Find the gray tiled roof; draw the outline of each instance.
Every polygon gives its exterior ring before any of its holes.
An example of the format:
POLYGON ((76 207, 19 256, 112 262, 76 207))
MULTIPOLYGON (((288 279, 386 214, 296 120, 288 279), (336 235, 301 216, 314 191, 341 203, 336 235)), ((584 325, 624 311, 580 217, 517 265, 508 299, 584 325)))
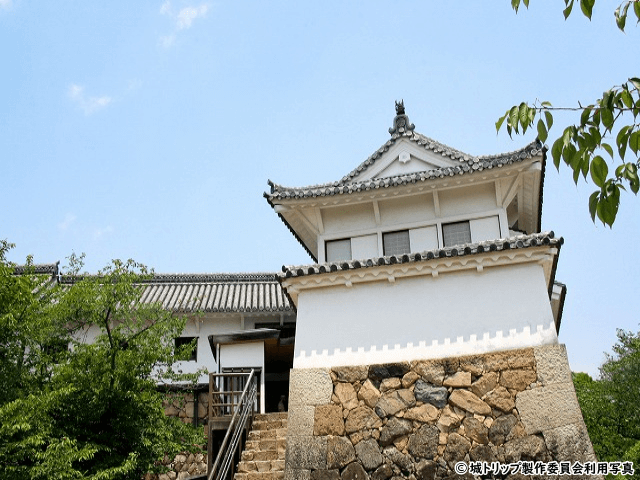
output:
POLYGON ((277 274, 279 279, 342 271, 379 266, 426 261, 439 258, 449 258, 458 256, 473 255, 488 252, 528 248, 545 245, 560 246, 564 243, 563 237, 555 238, 554 232, 547 232, 516 236, 508 238, 461 245, 408 254, 377 257, 360 260, 339 261, 322 264, 317 264, 302 266, 282 266, 282 273, 277 274))
POLYGON ((401 133, 393 133, 392 138, 388 141, 355 169, 338 181, 334 182, 304 187, 285 187, 268 181, 272 192, 263 194, 270 202, 275 199, 288 199, 314 197, 347 194, 374 189, 394 187, 411 183, 423 182, 440 178, 458 175, 470 174, 488 169, 497 168, 516 163, 543 153, 543 145, 538 139, 520 150, 495 155, 473 156, 454 149, 416 132, 410 131, 405 131, 401 133), (458 165, 409 174, 378 178, 360 181, 353 181, 355 177, 359 175, 370 167, 393 145, 402 137, 412 141, 423 148, 458 162, 458 165))
POLYGON ((58 268, 59 262, 52 264, 36 264, 28 266, 24 265, 18 265, 14 267, 14 275, 22 275, 27 272, 38 275, 49 275, 53 277, 58 275, 58 268))
POLYGON ((166 309, 175 311, 190 312, 200 311, 205 312, 272 312, 276 313, 293 311, 293 308, 273 273, 260 273, 256 274, 212 274, 158 275, 143 284, 144 288, 141 301, 149 303, 158 301, 166 309))
MULTIPOLYGON (((158 274, 140 283, 142 288, 141 303, 160 303, 165 309, 178 312, 214 312, 229 313, 233 312, 282 313, 295 311, 282 289, 274 273, 240 273, 238 274, 158 274)), ((60 282, 64 284, 72 284, 80 278, 68 276, 60 276, 60 282)))

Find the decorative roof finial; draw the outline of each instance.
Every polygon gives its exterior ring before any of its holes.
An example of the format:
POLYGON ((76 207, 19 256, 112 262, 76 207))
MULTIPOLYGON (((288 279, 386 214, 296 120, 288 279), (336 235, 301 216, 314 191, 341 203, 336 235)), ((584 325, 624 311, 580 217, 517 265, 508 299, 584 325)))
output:
POLYGON ((399 101, 401 102, 395 101, 396 116, 394 119, 393 127, 388 130, 391 135, 397 134, 401 134, 407 132, 411 132, 415 129, 415 125, 410 123, 408 116, 405 113, 405 109, 404 105, 403 100, 399 101))

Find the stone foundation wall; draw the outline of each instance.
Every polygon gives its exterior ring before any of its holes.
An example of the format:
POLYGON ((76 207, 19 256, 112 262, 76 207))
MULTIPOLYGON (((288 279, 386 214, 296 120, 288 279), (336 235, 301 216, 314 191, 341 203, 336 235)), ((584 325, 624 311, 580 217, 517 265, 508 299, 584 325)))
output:
POLYGON ((461 477, 452 469, 457 462, 478 461, 512 463, 522 460, 547 461, 596 461, 577 401, 564 345, 549 345, 540 347, 506 351, 482 355, 381 365, 342 367, 327 369, 295 369, 291 371, 285 479, 316 480, 385 480, 394 477, 422 480, 461 477))
POLYGON ((163 404, 165 415, 172 417, 177 417, 186 424, 193 424, 196 414, 198 419, 198 425, 206 424, 208 419, 208 393, 197 393, 197 408, 194 399, 194 394, 180 391, 169 391, 164 393, 163 404))
POLYGON ((147 473, 142 480, 182 480, 197 475, 207 474, 207 459, 205 453, 195 453, 184 452, 177 455, 171 460, 167 455, 161 463, 169 469, 168 473, 156 474, 147 473))

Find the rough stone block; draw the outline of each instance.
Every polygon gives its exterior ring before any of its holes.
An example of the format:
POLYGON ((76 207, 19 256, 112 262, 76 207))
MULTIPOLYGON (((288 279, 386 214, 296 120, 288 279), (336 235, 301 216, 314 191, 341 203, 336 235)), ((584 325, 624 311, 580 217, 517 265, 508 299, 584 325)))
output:
POLYGON ((313 434, 317 436, 328 435, 343 435, 345 432, 345 425, 341 406, 330 404, 328 405, 318 405, 315 409, 313 434))
POLYGON ((368 407, 374 408, 377 402, 381 395, 380 391, 379 391, 371 381, 367 379, 362 386, 358 392, 358 399, 364 401, 368 407))
POLYGON ((290 373, 289 402, 289 407, 301 405, 320 405, 330 403, 333 390, 333 384, 328 369, 292 369, 290 373))
POLYGON ((402 378, 410 369, 410 365, 404 361, 400 363, 393 363, 381 365, 373 365, 369 367, 368 377, 373 380, 381 381, 386 378, 393 377, 397 377, 402 378))
POLYGON ((315 469, 326 469, 327 447, 327 437, 301 436, 292 436, 288 438, 286 454, 286 469, 304 470, 315 469))
POLYGON ((337 383, 334 389, 334 392, 339 401, 342 405, 342 407, 350 410, 358 406, 358 400, 356 392, 352 384, 348 383, 337 383))
POLYGON ((350 412, 346 420, 346 424, 345 425, 347 433, 352 433, 367 429, 377 428, 382 426, 382 421, 371 408, 364 406, 356 408, 350 412))
POLYGON ((356 457, 354 448, 350 440, 346 437, 334 436, 329 436, 327 443, 327 469, 338 469, 342 468, 355 460, 356 457))
POLYGON ((457 388, 460 387, 467 387, 471 386, 471 372, 464 371, 460 371, 448 377, 443 380, 443 385, 447 387, 453 387, 457 388))
POLYGON ((361 465, 357 462, 353 462, 346 467, 343 471, 341 477, 342 480, 369 480, 369 476, 361 465))
POLYGON ((424 423, 428 423, 435 422, 438 418, 440 411, 434 406, 430 404, 424 404, 420 406, 408 409, 404 414, 403 418, 411 420, 415 420, 424 423))
POLYGON ((496 353, 491 353, 484 356, 485 371, 500 371, 504 370, 509 369, 509 359, 513 352, 494 352, 496 353))
POLYGON ((460 389, 461 390, 454 390, 449 397, 449 402, 455 406, 471 413, 483 415, 487 415, 491 413, 491 408, 485 402, 481 400, 475 395, 469 391, 460 389))
POLYGON ((463 461, 466 455, 468 454, 471 447, 471 442, 466 438, 456 433, 453 433, 448 436, 448 440, 444 455, 445 461, 451 466, 458 462, 463 461))
POLYGON ((489 429, 489 439, 494 445, 499 446, 504 443, 512 430, 518 422, 517 418, 513 414, 505 415, 499 417, 494 421, 489 429))
POLYGON ((378 444, 374 439, 369 439, 362 441, 356 445, 355 450, 358 459, 362 464, 366 470, 373 470, 379 467, 383 462, 383 458, 380 452, 378 444))
POLYGON ((316 470, 311 473, 310 480, 340 480, 340 472, 336 469, 332 469, 330 470, 316 470))
POLYGON ((407 389, 403 389, 399 390, 395 390, 384 393, 379 399, 375 408, 376 413, 381 417, 393 415, 404 409, 412 407, 416 405, 416 399, 413 393, 407 389))
MULTIPOLYGON (((396 465, 401 469, 406 471, 410 471, 412 469, 413 463, 411 456, 407 454, 404 454, 398 450, 395 446, 388 446, 383 451, 383 455, 392 463, 396 465)), ((419 442, 416 443, 419 444, 419 442)))
POLYGON ((487 393, 494 389, 497 385, 499 376, 496 372, 488 372, 480 377, 480 378, 471 384, 470 390, 476 395, 481 398, 487 393))
POLYGON ((386 378, 381 382, 380 387, 380 391, 383 393, 391 390, 395 390, 400 388, 402 384, 400 378, 396 377, 388 377, 390 378, 386 378))
POLYGON ((390 465, 385 463, 376 469, 371 475, 371 480, 387 480, 393 475, 393 471, 390 465))
POLYGON ((523 437, 507 442, 504 446, 504 450, 505 462, 510 463, 515 463, 523 460, 549 462, 551 459, 544 440, 537 436, 533 435, 523 437))
POLYGON ((417 457, 428 459, 433 459, 437 452, 437 448, 439 440, 439 431, 437 427, 433 425, 422 425, 417 431, 417 432, 409 436, 408 449, 411 454, 417 457))
POLYGON ((382 427, 380 439, 380 445, 387 446, 391 444, 395 439, 411 432, 413 427, 411 421, 395 417, 392 417, 384 427, 382 427))
POLYGON ((546 431, 543 434, 547 447, 557 461, 585 462, 597 460, 585 426, 582 422, 581 424, 566 425, 546 431))
POLYGON ((501 372, 500 377, 500 384, 509 389, 513 389, 519 391, 523 391, 529 385, 537 380, 536 371, 530 370, 516 369, 518 370, 506 370, 501 372))
POLYGON ((442 385, 445 374, 444 367, 440 362, 433 360, 420 361, 412 362, 412 370, 421 376, 425 381, 435 385, 442 385))
POLYGON ((310 470, 306 469, 296 469, 287 467, 285 470, 284 480, 310 480, 310 470))
POLYGON ((500 386, 485 395, 482 399, 484 401, 489 405, 494 408, 496 408, 506 413, 511 412, 515 406, 515 402, 513 398, 506 388, 500 386))
POLYGON ((531 368, 535 367, 535 359, 534 352, 533 348, 526 348, 524 349, 516 350, 512 352, 512 355, 508 358, 509 367, 513 369, 527 368, 531 368))
POLYGON ((536 367, 538 376, 538 380, 543 386, 558 383, 567 383, 572 381, 570 368, 564 343, 555 345, 547 345, 534 348, 534 352, 536 361, 536 367))
POLYGON ((335 367, 331 370, 335 375, 338 382, 354 383, 354 382, 367 380, 368 376, 368 366, 346 366, 342 367, 335 367))
POLYGON ((448 391, 447 387, 437 386, 419 379, 415 385, 414 394, 417 400, 422 402, 431 404, 438 408, 443 408, 447 403, 448 395, 448 391))
POLYGON ((572 383, 554 383, 547 386, 524 391, 517 394, 516 399, 516 407, 527 434, 533 434, 571 424, 579 424, 583 422, 582 415, 572 383))
POLYGON ((470 372, 473 376, 479 376, 483 374, 485 366, 484 362, 480 355, 473 355, 460 358, 460 369, 464 371, 470 372))

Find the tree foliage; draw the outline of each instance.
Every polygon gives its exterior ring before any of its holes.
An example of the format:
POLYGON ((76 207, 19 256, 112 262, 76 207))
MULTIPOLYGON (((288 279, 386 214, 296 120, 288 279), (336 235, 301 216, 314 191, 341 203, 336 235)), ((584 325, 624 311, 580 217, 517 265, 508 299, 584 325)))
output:
POLYGON ((636 466, 635 476, 626 478, 640 478, 640 440, 640 418, 637 414, 640 410, 640 334, 618 330, 618 342, 613 346, 613 355, 608 355, 600 370, 600 379, 594 380, 588 375, 584 373, 573 374, 573 379, 584 420, 596 454, 600 461, 632 461, 636 466))
POLYGON ((26 392, 25 387, 34 385, 41 386, 49 378, 50 372, 47 366, 61 352, 54 352, 51 348, 65 333, 52 322, 46 320, 59 291, 48 282, 50 276, 36 275, 30 257, 26 262, 23 275, 18 276, 14 275, 14 266, 6 262, 6 254, 14 246, 5 240, 0 240, 0 405, 20 397, 26 392))
MULTIPOLYGON (((628 189, 636 195, 640 188, 639 170, 640 166, 640 78, 633 77, 606 90, 601 97, 586 106, 578 102, 578 107, 555 107, 548 101, 529 103, 523 102, 510 108, 495 124, 498 132, 504 124, 509 135, 524 133, 535 125, 540 141, 545 142, 553 125, 553 111, 571 110, 580 112, 580 122, 567 126, 552 144, 551 153, 555 167, 559 169, 562 162, 573 171, 573 179, 576 184, 581 176, 586 180, 590 179, 597 188, 589 197, 589 209, 593 222, 598 218, 604 225, 612 226, 617 216, 621 191, 628 189)), ((625 0, 614 12, 615 21, 621 31, 625 30, 628 17, 634 15, 640 23, 640 0, 625 0)), ((579 0, 580 9, 587 18, 591 19, 595 0, 579 0)), ((565 19, 573 12, 574 0, 564 0, 565 6, 563 12, 565 19)), ((522 3, 528 8, 529 0, 512 0, 511 4, 516 12, 522 3)))
MULTIPOLYGON (((140 303, 140 281, 148 277, 149 271, 143 266, 132 261, 115 261, 95 276, 79 276, 73 284, 42 287, 43 279, 33 275, 14 275, 14 266, 6 262, 6 252, 11 246, 5 241, 0 247, 0 313, 3 355, 0 383, 10 389, 0 399, 0 478, 25 479, 112 479, 139 478, 167 453, 173 453, 189 444, 203 441, 194 429, 164 415, 162 396, 157 390, 158 379, 172 377, 171 366, 176 360, 183 359, 188 347, 176 353, 173 340, 183 330, 185 321, 156 305, 140 303), (47 354, 53 339, 58 346, 62 342, 70 346, 69 350, 61 349, 54 355, 47 354)), ((78 276, 82 258, 71 256, 72 274, 78 276)))

